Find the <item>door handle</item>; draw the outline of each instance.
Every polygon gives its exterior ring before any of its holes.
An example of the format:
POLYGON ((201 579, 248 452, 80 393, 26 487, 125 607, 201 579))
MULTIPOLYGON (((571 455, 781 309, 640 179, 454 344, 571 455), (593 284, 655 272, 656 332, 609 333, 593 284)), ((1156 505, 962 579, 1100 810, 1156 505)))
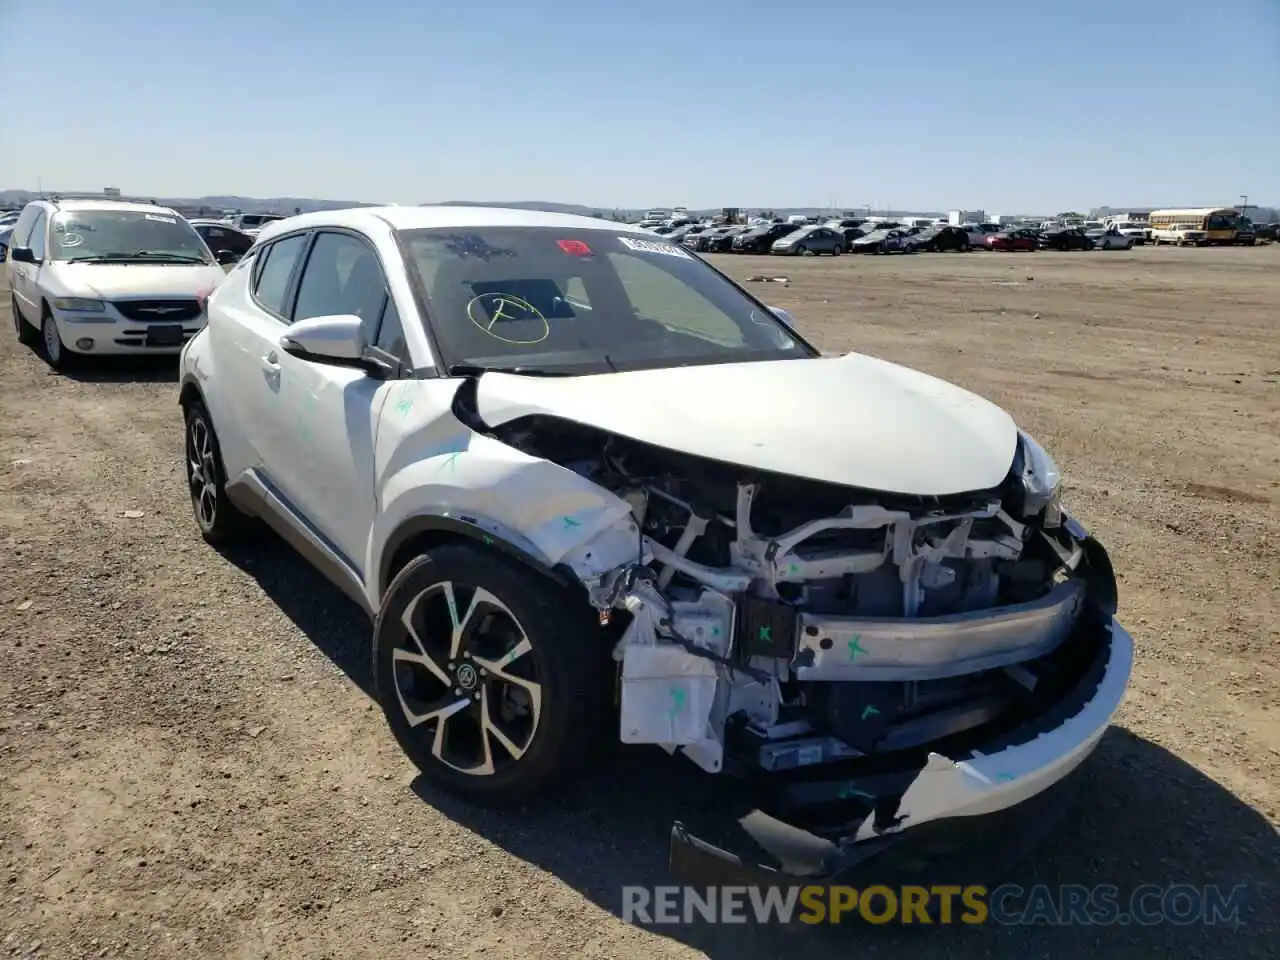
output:
POLYGON ((275 350, 271 350, 268 354, 264 355, 261 359, 262 364, 267 373, 272 374, 278 374, 281 368, 278 360, 278 356, 275 350))

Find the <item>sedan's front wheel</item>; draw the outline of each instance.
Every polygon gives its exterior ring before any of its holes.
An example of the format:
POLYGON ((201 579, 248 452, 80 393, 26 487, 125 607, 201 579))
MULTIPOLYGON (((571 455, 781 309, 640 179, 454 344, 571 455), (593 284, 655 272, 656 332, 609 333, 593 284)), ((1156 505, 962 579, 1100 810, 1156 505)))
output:
POLYGON ((492 550, 457 542, 432 548, 406 565, 389 586, 375 625, 374 674, 379 703, 400 747, 426 776, 469 800, 492 804, 519 803, 566 782, 566 777, 588 757, 591 748, 607 730, 611 684, 610 645, 583 600, 565 595, 557 584, 492 550))
POLYGON ((56 322, 50 310, 46 306, 43 310, 40 330, 42 351, 45 360, 49 367, 56 371, 65 371, 71 364, 73 355, 66 350, 61 338, 56 322))

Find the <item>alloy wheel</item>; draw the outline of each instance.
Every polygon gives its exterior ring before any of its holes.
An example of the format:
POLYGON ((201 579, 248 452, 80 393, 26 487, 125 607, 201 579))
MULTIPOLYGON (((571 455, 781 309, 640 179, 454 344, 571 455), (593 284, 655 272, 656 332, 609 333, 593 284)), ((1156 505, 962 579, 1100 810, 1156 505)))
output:
POLYGON ((186 453, 187 476, 194 511, 197 519, 203 529, 212 529, 217 518, 218 502, 217 482, 217 467, 213 444, 208 424, 200 415, 190 418, 187 432, 186 453))
POLYGON ((446 581, 429 586, 409 603, 401 618, 406 634, 393 647, 392 666, 398 702, 410 729, 423 728, 430 739, 429 752, 437 761, 463 774, 490 777, 522 759, 535 739, 542 710, 542 686, 536 653, 521 623, 504 603, 484 588, 446 581))

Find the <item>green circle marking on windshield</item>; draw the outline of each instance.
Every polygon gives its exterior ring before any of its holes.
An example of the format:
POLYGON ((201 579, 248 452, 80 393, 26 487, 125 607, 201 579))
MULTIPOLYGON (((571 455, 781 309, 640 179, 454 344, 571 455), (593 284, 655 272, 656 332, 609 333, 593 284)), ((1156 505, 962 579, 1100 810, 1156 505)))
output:
POLYGON ((550 335, 549 321, 540 311, 525 299, 511 295, 499 293, 487 293, 474 297, 468 304, 466 310, 468 317, 474 325, 493 338, 505 343, 516 345, 533 345, 545 341, 550 335), (528 336, 508 335, 508 325, 517 325, 516 329, 529 331, 528 336), (495 332, 495 326, 502 324, 502 332, 495 332))

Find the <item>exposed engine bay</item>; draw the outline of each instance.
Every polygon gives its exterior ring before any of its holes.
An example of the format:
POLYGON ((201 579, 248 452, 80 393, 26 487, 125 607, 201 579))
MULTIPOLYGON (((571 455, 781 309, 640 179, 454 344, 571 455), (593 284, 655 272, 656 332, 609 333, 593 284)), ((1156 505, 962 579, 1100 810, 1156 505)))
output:
POLYGON ((1056 479, 1039 476, 1034 445, 1021 442, 1005 483, 996 489, 945 497, 922 497, 866 491, 742 468, 657 448, 553 417, 529 416, 491 430, 502 442, 575 471, 628 502, 638 530, 636 560, 585 584, 603 626, 617 633, 622 741, 678 749, 708 772, 798 771, 844 761, 912 754, 922 759, 932 751, 981 742, 1042 712, 1075 683, 1096 654, 1078 623, 1091 590, 1114 605, 1114 582, 1103 552, 1096 572, 1086 532, 1060 509, 1056 479))

